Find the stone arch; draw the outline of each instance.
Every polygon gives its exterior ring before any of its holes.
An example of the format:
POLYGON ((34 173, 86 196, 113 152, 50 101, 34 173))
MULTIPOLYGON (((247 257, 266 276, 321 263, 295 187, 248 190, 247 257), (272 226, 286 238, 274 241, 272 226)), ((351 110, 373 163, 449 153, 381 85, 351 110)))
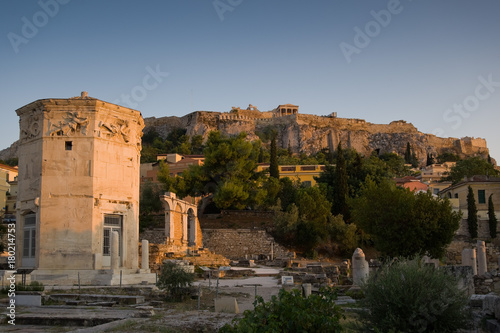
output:
POLYGON ((165 211, 165 235, 167 238, 168 244, 179 246, 187 249, 187 246, 191 246, 200 245, 202 236, 199 230, 199 223, 197 217, 197 206, 186 201, 177 198, 175 193, 168 192, 159 197, 163 203, 165 211))

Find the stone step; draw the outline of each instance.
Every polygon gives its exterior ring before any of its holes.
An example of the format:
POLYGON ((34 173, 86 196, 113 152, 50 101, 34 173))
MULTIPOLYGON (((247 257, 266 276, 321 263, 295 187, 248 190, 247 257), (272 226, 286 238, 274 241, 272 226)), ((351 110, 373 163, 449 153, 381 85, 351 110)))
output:
POLYGON ((83 301, 95 303, 98 302, 114 302, 117 304, 123 305, 140 304, 145 302, 145 297, 143 296, 114 295, 83 294, 52 294, 49 298, 60 301, 83 301))
POLYGON ((140 311, 134 310, 121 310, 100 308, 96 311, 96 307, 66 307, 68 306, 58 307, 38 307, 36 312, 24 313, 16 313, 16 325, 58 326, 90 327, 100 325, 122 319, 140 316, 140 311))

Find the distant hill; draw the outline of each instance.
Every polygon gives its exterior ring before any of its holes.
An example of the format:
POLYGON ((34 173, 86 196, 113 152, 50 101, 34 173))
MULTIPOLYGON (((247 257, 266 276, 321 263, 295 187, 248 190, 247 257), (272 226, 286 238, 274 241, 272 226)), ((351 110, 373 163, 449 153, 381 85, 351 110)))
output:
POLYGON ((227 135, 235 135, 246 131, 248 140, 255 140, 263 133, 267 133, 274 128, 278 134, 278 145, 283 148, 288 148, 297 153, 305 153, 309 154, 317 152, 324 148, 335 149, 341 140, 343 146, 353 148, 364 155, 368 155, 375 151, 381 153, 392 152, 404 155, 408 141, 421 164, 425 163, 428 153, 437 156, 444 153, 453 153, 463 158, 480 155, 486 158, 490 152, 485 139, 468 137, 460 138, 441 138, 434 135, 420 132, 412 124, 402 120, 394 121, 389 124, 373 124, 361 119, 340 118, 331 116, 321 116, 298 114, 279 117, 273 117, 272 111, 264 112, 244 110, 240 109, 236 112, 225 112, 197 111, 181 117, 145 118, 145 132, 153 128, 164 138, 176 127, 186 128, 188 135, 202 135, 205 139, 210 131, 218 130, 227 135))
MULTIPOLYGON (((311 154, 326 148, 335 149, 340 140, 345 147, 353 148, 365 155, 370 155, 374 150, 380 153, 393 152, 403 155, 409 142, 421 164, 425 163, 428 152, 436 156, 447 152, 455 154, 463 158, 480 155, 486 158, 489 153, 485 139, 468 137, 460 138, 440 138, 434 135, 420 132, 413 125, 402 120, 394 121, 389 124, 373 124, 361 119, 340 118, 333 116, 319 116, 303 114, 296 114, 278 117, 272 111, 262 112, 255 110, 247 110, 237 109, 229 112, 196 111, 181 117, 145 118, 146 132, 153 128, 164 138, 175 128, 185 128, 188 135, 201 135, 207 139, 209 131, 218 130, 227 135, 236 135, 244 131, 247 135, 248 140, 257 140, 262 133, 268 133, 273 129, 278 132, 277 142, 280 147, 290 149, 294 152, 311 154)), ((0 159, 4 160, 17 157, 17 141, 8 148, 0 151, 0 159)))

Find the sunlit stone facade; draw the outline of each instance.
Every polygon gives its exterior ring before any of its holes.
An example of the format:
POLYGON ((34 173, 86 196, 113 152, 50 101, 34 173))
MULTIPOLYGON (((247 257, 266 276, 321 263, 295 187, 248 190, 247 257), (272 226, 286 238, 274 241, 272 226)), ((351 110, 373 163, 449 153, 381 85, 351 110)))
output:
POLYGON ((138 224, 140 156, 143 119, 140 112, 89 97, 85 92, 79 97, 64 99, 44 99, 33 102, 16 110, 20 120, 19 166, 17 210, 17 267, 41 270, 98 270, 110 268, 110 241, 112 232, 117 231, 119 235, 119 268, 134 270, 138 268, 138 224))

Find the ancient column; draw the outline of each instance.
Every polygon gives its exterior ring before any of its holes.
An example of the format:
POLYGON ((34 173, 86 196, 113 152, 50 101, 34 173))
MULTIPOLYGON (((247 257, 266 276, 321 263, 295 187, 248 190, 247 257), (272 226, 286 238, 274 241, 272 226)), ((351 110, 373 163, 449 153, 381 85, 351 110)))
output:
POLYGON ((168 239, 173 240, 174 238, 174 211, 173 211, 169 209, 167 210, 166 208, 165 213, 165 235, 168 239))
POLYGON ((353 285, 359 286, 368 278, 369 272, 369 267, 368 263, 365 259, 364 253, 361 248, 357 248, 354 252, 352 258, 352 269, 353 281, 353 285))
POLYGON ((142 254, 141 267, 144 271, 145 270, 149 269, 149 241, 147 240, 142 240, 142 254))
POLYGON ((476 250, 474 249, 463 249, 462 254, 462 265, 464 266, 468 266, 472 267, 473 273, 473 275, 477 275, 477 269, 476 250))
POLYGON ((111 263, 111 270, 117 270, 119 267, 119 235, 117 231, 112 231, 111 236, 110 252, 111 258, 110 257, 111 263))
POLYGON ((182 242, 183 244, 187 244, 188 242, 188 214, 186 213, 182 213, 182 231, 183 229, 182 236, 182 242))
POLYGON ((312 291, 312 285, 310 283, 306 283, 302 285, 303 290, 303 294, 305 298, 307 298, 311 295, 312 291))
POLYGON ((486 273, 487 271, 487 265, 486 250, 484 241, 477 240, 477 255, 478 269, 477 273, 478 275, 482 275, 486 273))

